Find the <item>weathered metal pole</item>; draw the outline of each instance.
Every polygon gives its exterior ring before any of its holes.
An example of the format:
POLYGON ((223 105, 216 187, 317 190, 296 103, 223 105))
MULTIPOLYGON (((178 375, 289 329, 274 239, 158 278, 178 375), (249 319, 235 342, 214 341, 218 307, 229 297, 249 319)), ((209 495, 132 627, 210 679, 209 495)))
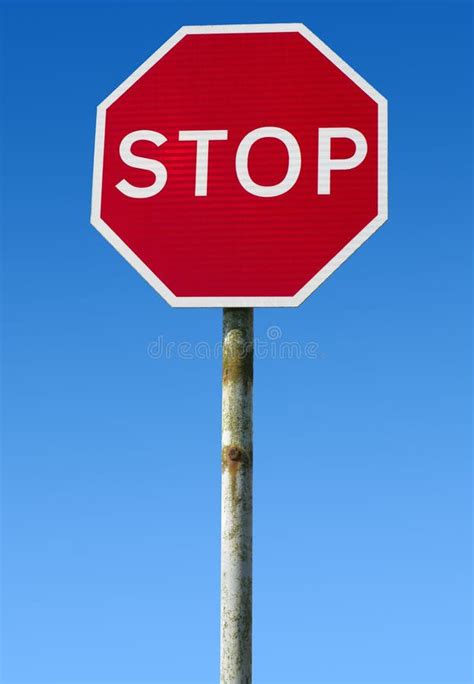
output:
POLYGON ((253 442, 252 417, 253 373, 253 308, 225 308, 223 312, 223 383, 222 406, 222 508, 221 533, 221 684, 251 684, 252 676, 252 465, 253 461, 252 446, 253 442))

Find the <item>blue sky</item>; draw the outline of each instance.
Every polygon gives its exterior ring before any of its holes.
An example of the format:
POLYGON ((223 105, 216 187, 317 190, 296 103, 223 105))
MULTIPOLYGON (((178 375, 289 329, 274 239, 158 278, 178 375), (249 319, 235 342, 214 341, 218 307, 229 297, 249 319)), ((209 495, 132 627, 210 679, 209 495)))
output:
POLYGON ((3 343, 4 439, 2 461, 2 684, 209 684, 218 680, 220 460, 220 359, 165 358, 156 353, 157 341, 218 343, 221 333, 221 310, 172 310, 89 225, 95 106, 182 24, 298 21, 305 24, 389 99, 389 222, 298 309, 257 310, 255 335, 264 342, 275 325, 283 341, 318 344, 316 358, 257 360, 255 378, 255 461, 254 680, 260 684, 468 684, 470 680, 470 565, 471 533, 470 390, 471 198, 472 91, 470 69, 471 6, 456 2, 382 2, 107 3, 2 5, 3 59, 3 343))

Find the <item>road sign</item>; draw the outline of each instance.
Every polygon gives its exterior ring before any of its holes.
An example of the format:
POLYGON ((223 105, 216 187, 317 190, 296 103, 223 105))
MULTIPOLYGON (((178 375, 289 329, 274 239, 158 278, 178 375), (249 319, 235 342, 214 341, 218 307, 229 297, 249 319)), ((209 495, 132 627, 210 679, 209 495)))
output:
POLYGON ((221 684, 252 683, 252 630, 253 306, 297 306, 385 221, 387 214, 387 124, 385 99, 302 24, 183 27, 110 95, 98 108, 94 167, 92 223, 172 306, 223 306, 221 585, 221 684))
POLYGON ((183 27, 176 33, 98 106, 94 171, 92 223, 172 306, 297 306, 385 221, 387 214, 387 124, 385 99, 306 27, 300 24, 183 27))

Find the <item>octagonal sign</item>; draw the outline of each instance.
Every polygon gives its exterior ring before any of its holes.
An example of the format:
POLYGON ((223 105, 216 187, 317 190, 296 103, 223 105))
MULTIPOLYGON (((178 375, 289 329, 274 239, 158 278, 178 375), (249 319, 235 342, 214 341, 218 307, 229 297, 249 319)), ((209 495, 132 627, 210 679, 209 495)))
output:
POLYGON ((387 219, 387 141, 386 100, 309 30, 300 24, 183 27, 98 106, 91 222, 172 306, 297 306, 387 219))

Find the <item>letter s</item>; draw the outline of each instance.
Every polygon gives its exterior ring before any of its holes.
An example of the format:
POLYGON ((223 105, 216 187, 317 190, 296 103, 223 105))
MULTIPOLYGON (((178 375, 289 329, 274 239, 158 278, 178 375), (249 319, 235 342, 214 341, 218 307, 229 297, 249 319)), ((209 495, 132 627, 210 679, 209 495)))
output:
POLYGON ((145 140, 153 143, 158 147, 166 141, 166 137, 157 132, 149 130, 140 130, 129 133, 122 139, 119 150, 121 159, 130 167, 151 171, 155 176, 155 180, 152 185, 143 187, 138 187, 131 184, 125 179, 121 180, 116 186, 120 192, 129 197, 134 198, 149 198, 159 193, 165 186, 167 179, 167 171, 165 166, 159 161, 136 155, 130 150, 134 142, 141 140, 145 140))

